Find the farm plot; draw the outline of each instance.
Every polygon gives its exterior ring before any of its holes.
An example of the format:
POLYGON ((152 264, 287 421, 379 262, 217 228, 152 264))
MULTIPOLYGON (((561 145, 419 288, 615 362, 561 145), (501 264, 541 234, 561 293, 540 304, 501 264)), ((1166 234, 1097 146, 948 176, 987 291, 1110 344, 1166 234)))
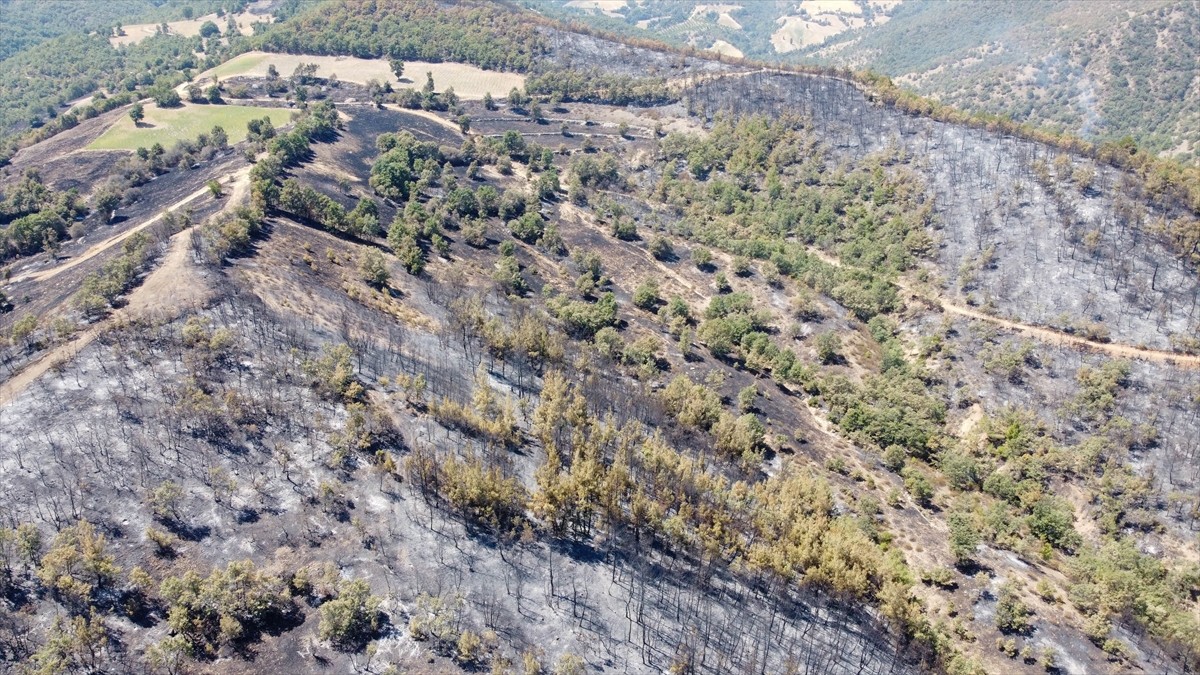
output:
POLYGON ((436 91, 440 92, 452 87, 458 96, 465 99, 480 99, 487 93, 503 97, 513 88, 523 88, 526 78, 519 74, 484 70, 474 66, 457 63, 434 63, 415 61, 406 62, 403 78, 398 80, 391 71, 388 61, 381 59, 363 59, 352 57, 280 54, 257 52, 247 52, 203 74, 199 78, 222 78, 244 75, 266 77, 272 64, 281 77, 290 76, 301 63, 317 65, 316 77, 327 77, 335 74, 339 80, 364 84, 370 80, 387 81, 398 87, 420 88, 424 85, 427 73, 432 74, 436 91))
POLYGON ((245 139, 247 121, 269 115, 274 126, 281 127, 290 121, 291 111, 285 108, 227 105, 185 105, 179 108, 163 109, 149 103, 145 108, 145 119, 137 125, 126 115, 86 147, 95 150, 133 150, 158 143, 168 146, 180 140, 197 138, 200 134, 210 132, 214 126, 221 126, 229 135, 231 143, 245 139))

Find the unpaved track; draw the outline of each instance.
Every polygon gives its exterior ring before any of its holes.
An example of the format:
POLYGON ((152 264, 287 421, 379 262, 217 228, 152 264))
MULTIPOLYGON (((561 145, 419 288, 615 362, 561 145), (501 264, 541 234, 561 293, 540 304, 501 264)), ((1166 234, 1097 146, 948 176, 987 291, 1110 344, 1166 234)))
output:
MULTIPOLYGON (((13 283, 29 280, 41 282, 52 278, 63 272, 75 267, 106 251, 136 233, 142 231, 161 220, 169 212, 173 212, 211 192, 206 186, 197 190, 168 207, 156 215, 137 225, 96 243, 84 252, 53 268, 26 273, 12 279, 13 283)), ((246 179, 252 166, 247 166, 234 173, 233 192, 238 193, 239 187, 246 179)))
POLYGON ((1075 347, 1090 351, 1102 352, 1115 357, 1146 360, 1187 368, 1200 368, 1200 356, 1182 354, 1160 350, 1140 348, 1122 344, 1099 342, 1043 327, 1030 325, 992 316, 964 306, 937 299, 938 306, 946 312, 992 323, 1017 333, 1048 343, 1075 347))
POLYGON ((76 356, 103 331, 126 321, 154 314, 166 315, 173 311, 202 304, 208 293, 207 284, 194 265, 189 264, 191 230, 185 230, 173 236, 167 253, 161 262, 127 298, 128 304, 74 336, 71 340, 49 350, 0 386, 0 406, 8 405, 23 391, 57 363, 68 361, 76 356))
MULTIPOLYGON (((0 385, 0 406, 8 405, 22 392, 55 364, 72 359, 107 328, 134 319, 151 315, 170 316, 187 308, 202 305, 209 296, 210 288, 203 272, 190 259, 192 230, 188 229, 175 234, 169 241, 168 251, 141 284, 127 296, 125 306, 77 334, 70 340, 49 350, 0 385)), ((29 277, 37 280, 45 280, 110 248, 131 235, 158 221, 168 211, 172 211, 208 192, 207 186, 173 205, 160 214, 133 228, 99 243, 65 264, 29 277)), ((222 212, 230 210, 244 199, 248 191, 249 166, 234 173, 235 179, 222 212)))
MULTIPOLYGON (((1124 359, 1137 359, 1179 367, 1200 369, 1200 356, 1136 347, 1128 345, 1092 340, 1045 327, 1032 325, 993 316, 975 309, 951 302, 937 295, 915 292, 908 280, 896 279, 895 284, 913 298, 932 305, 941 311, 989 323, 1048 344, 1072 347, 1124 359)), ((842 267, 841 261, 810 245, 808 252, 830 265, 842 267)))

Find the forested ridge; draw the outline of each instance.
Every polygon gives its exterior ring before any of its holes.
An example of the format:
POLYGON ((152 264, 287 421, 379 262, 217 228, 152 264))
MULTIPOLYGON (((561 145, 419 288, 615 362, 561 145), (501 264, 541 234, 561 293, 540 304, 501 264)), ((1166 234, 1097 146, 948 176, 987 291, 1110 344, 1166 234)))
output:
POLYGON ((812 64, 870 70, 897 79, 905 88, 967 111, 991 114, 1100 141, 1130 137, 1153 152, 1194 163, 1196 90, 1190 74, 1200 23, 1194 2, 1049 2, 1021 7, 1005 3, 965 4, 909 1, 892 5, 861 2, 839 6, 812 5, 808 7, 754 3, 723 5, 645 0, 605 12, 560 0, 526 0, 525 5, 554 18, 583 22, 634 40, 649 36, 682 47, 705 49, 719 40, 734 47, 741 56, 769 63, 812 64))
POLYGON ((548 49, 543 38, 522 15, 486 3, 467 2, 441 6, 432 0, 370 0, 366 2, 338 1, 304 9, 285 28, 269 31, 256 44, 267 50, 300 53, 349 55, 364 58, 394 58, 403 60, 456 61, 478 65, 488 69, 525 71, 548 49))

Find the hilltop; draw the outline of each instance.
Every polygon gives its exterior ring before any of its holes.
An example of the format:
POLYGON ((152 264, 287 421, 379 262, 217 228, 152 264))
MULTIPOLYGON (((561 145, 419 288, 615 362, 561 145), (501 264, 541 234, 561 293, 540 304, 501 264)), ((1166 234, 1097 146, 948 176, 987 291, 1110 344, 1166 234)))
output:
POLYGON ((1056 128, 1095 139, 1116 139, 1128 136, 1151 150, 1192 162, 1197 156, 1200 96, 1194 77, 1196 57, 1200 52, 1200 12, 1194 2, 1067 1, 1030 3, 837 0, 802 0, 798 2, 713 3, 642 0, 603 3, 553 0, 531 0, 525 4, 549 15, 580 20, 630 36, 642 35, 727 55, 768 62, 807 63, 871 70, 891 77, 902 86, 962 109, 1005 116, 1015 121, 1056 128))

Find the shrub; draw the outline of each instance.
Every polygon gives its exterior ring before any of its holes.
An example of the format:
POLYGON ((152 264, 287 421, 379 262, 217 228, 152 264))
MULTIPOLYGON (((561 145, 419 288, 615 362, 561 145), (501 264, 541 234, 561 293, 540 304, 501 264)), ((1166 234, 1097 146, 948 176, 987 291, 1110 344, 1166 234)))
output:
POLYGON ((614 218, 611 228, 611 234, 616 238, 625 241, 632 241, 638 239, 638 232, 636 224, 631 218, 625 217, 614 218))
POLYGON ((648 251, 658 260, 662 261, 670 259, 674 254, 673 248, 670 243, 665 237, 660 235, 651 240, 648 246, 648 251))
POLYGON ((1032 610, 1020 599, 1017 587, 1010 581, 1006 581, 1000 588, 997 601, 995 616, 995 622, 998 629, 1004 633, 1026 633, 1032 626, 1032 610))
POLYGON ((362 580, 353 580, 340 582, 337 597, 320 606, 320 617, 319 634, 321 639, 328 641, 338 649, 348 651, 358 651, 377 633, 380 623, 379 608, 381 601, 378 597, 371 595, 369 586, 362 580))
POLYGON ((544 234, 546 225, 545 221, 538 213, 530 211, 525 213, 521 216, 508 222, 508 226, 513 235, 518 239, 527 243, 536 243, 544 234))
POLYGON ((820 362, 826 364, 836 363, 840 358, 840 351, 842 346, 840 338, 836 333, 830 332, 826 332, 817 336, 815 343, 817 357, 820 362))
POLYGON ((388 284, 390 276, 384 256, 377 250, 373 248, 367 248, 359 257, 359 271, 362 279, 372 286, 382 287, 388 284))
POLYGON ((649 311, 655 311, 662 300, 659 294, 659 287, 657 281, 653 279, 648 279, 638 286, 633 295, 633 304, 637 307, 649 311))
POLYGON ((907 453, 905 449, 898 445, 890 445, 883 452, 881 458, 885 467, 894 472, 899 473, 904 467, 907 457, 907 453))
POLYGON ((286 615, 295 609, 287 586, 280 578, 259 571, 250 560, 230 562, 224 569, 214 569, 206 579, 190 570, 180 577, 167 577, 160 585, 160 594, 169 605, 168 624, 172 631, 184 637, 192 654, 213 653, 218 645, 242 641, 274 620, 286 615))
POLYGON ((928 506, 931 502, 934 493, 933 488, 924 472, 915 466, 908 466, 901 472, 904 479, 906 488, 917 503, 923 506, 928 506))

